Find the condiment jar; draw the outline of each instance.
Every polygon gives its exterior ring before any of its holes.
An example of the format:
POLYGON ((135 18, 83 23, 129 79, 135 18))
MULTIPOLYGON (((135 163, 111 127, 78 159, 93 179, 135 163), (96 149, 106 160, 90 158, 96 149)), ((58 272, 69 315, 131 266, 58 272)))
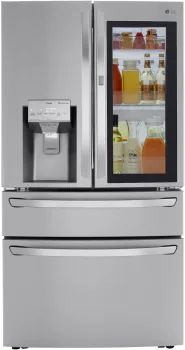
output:
POLYGON ((145 49, 145 42, 144 37, 142 33, 143 32, 138 32, 135 37, 133 44, 133 48, 136 49, 145 49))
POLYGON ((128 32, 123 32, 122 34, 121 32, 120 48, 123 49, 132 49, 133 47, 133 42, 132 33, 128 32))
POLYGON ((147 31, 146 40, 146 49, 155 49, 156 47, 157 33, 155 29, 150 29, 147 31))

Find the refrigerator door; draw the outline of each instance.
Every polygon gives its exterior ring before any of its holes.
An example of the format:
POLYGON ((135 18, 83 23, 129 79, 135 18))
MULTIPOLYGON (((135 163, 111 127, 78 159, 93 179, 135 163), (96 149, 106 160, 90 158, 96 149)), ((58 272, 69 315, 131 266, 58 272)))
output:
POLYGON ((168 187, 183 186, 183 82, 181 78, 183 63, 183 12, 182 3, 148 2, 95 2, 95 151, 95 187, 168 187))
POLYGON ((3 2, 2 7, 2 183, 4 187, 91 187, 91 182, 91 33, 92 6, 90 1, 80 2, 54 2, 3 2))
POLYGON ((110 347, 178 345, 182 343, 183 323, 182 325, 183 311, 182 299, 183 295, 182 263, 183 255, 182 239, 106 240, 7 240, 3 241, 4 269, 4 346, 27 347, 110 347))
POLYGON ((116 192, 106 193, 94 193, 90 192, 76 193, 65 193, 49 192, 43 193, 37 192, 27 193, 3 192, 3 236, 8 237, 74 237, 123 237, 146 237, 179 236, 183 234, 182 222, 183 212, 183 192, 179 191, 166 191, 162 193, 156 192, 132 192, 120 193, 116 192))

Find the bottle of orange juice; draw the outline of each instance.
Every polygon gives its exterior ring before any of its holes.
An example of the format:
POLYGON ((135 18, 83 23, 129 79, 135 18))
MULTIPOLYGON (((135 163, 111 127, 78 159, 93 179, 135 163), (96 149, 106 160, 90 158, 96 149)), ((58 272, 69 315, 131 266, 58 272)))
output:
POLYGON ((124 60, 123 64, 122 79, 122 99, 123 103, 128 104, 137 104, 139 103, 141 98, 140 93, 140 72, 138 68, 137 67, 138 60, 124 60))
POLYGON ((161 121, 160 117, 153 117, 152 119, 147 121, 146 123, 147 129, 147 136, 144 143, 142 151, 142 167, 143 173, 154 174, 164 174, 166 170, 165 153, 165 144, 162 132, 163 128, 163 125, 161 121))

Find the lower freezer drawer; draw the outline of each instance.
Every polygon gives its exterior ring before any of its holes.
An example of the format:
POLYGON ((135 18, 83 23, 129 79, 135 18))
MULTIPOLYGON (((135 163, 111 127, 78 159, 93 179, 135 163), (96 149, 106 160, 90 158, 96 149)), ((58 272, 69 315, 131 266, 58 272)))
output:
POLYGON ((4 237, 25 237, 60 238, 79 237, 83 238, 90 237, 140 237, 181 236, 183 232, 182 224, 183 212, 183 191, 166 191, 162 192, 158 191, 128 192, 39 192, 13 192, 5 191, 3 194, 3 225, 2 232, 4 237))
POLYGON ((4 345, 18 347, 109 347, 177 345, 182 343, 182 315, 183 311, 182 300, 183 296, 182 265, 182 239, 169 239, 109 240, 11 240, 7 239, 3 241, 4 261, 4 345))

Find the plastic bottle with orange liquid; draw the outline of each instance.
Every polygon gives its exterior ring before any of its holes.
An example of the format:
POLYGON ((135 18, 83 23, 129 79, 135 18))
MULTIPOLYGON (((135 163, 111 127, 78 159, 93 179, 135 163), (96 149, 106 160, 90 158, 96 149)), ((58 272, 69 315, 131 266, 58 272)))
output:
POLYGON ((122 102, 125 104, 139 104, 140 102, 141 97, 140 90, 140 72, 138 68, 137 69, 138 60, 124 60, 123 64, 122 79, 122 102))

